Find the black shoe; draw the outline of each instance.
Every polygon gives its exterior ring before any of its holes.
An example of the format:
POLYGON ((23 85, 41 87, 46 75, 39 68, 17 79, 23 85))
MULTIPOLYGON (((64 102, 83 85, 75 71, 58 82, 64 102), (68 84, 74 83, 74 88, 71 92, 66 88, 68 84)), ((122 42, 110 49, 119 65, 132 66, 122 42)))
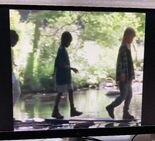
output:
POLYGON ((128 112, 127 114, 123 114, 123 119, 126 120, 134 120, 135 119, 133 115, 130 115, 128 112))
POLYGON ((84 114, 82 112, 78 111, 74 108, 72 109, 71 110, 71 117, 76 116, 81 116, 79 115, 84 114))
POLYGON ((114 119, 114 108, 110 105, 109 104, 106 108, 107 111, 110 117, 114 119))
POLYGON ((61 115, 58 111, 54 111, 52 114, 52 118, 53 117, 57 119, 63 119, 65 117, 61 115))

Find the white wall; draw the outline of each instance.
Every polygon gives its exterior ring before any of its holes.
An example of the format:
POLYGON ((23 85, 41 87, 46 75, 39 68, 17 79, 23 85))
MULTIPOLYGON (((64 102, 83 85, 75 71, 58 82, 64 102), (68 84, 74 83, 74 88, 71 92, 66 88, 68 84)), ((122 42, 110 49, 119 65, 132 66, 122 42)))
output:
POLYGON ((58 5, 80 6, 89 6, 106 7, 122 7, 129 8, 127 7, 138 8, 151 8, 155 9, 155 0, 0 0, 0 4, 23 4, 28 5, 26 4, 35 5, 58 5))

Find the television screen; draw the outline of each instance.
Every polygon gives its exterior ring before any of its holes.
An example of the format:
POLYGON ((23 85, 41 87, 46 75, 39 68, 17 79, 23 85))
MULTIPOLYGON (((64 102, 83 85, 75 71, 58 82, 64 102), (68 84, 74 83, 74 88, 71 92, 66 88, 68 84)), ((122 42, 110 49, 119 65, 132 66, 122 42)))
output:
MULTIPOLYGON (((20 133, 23 134, 39 133, 34 138, 51 133, 50 137, 93 135, 100 134, 98 135, 120 134, 117 129, 126 131, 123 133, 128 133, 130 129, 143 129, 147 123, 151 125, 145 117, 146 103, 143 96, 147 97, 145 93, 148 87, 144 85, 147 81, 147 74, 143 75, 145 72, 144 66, 148 59, 146 53, 146 42, 150 42, 146 36, 147 16, 145 10, 129 9, 104 8, 74 7, 54 7, 50 6, 30 7, 16 7, 10 6, 8 11, 8 27, 6 31, 10 37, 10 43, 9 47, 11 55, 10 69, 12 65, 12 96, 12 121, 11 119, 13 133, 16 134, 20 133)), ((25 138, 31 138, 30 136, 25 138)))
MULTIPOLYGON (((21 91, 20 97, 13 103, 14 105, 15 130, 29 130, 29 128, 36 129, 31 125, 29 127, 22 126, 23 121, 28 126, 29 121, 34 122, 34 127, 37 121, 47 120, 52 123, 56 119, 62 123, 55 123, 51 126, 39 127, 43 130, 49 128, 53 130, 57 129, 74 128, 82 128, 86 126, 90 128, 104 128, 112 126, 116 127, 125 125, 134 126, 139 124, 141 120, 142 98, 143 74, 144 46, 145 20, 145 13, 127 12, 82 11, 56 10, 14 10, 10 10, 10 28, 16 31, 19 37, 19 40, 13 49, 13 71, 19 84, 21 91), (126 121, 132 118, 123 118, 124 113, 123 108, 125 104, 124 101, 129 103, 131 94, 128 94, 128 89, 123 92, 121 97, 119 86, 116 81, 116 69, 120 62, 116 65, 120 46, 124 48, 126 47, 126 43, 122 41, 124 32, 129 27, 134 29, 135 38, 131 44, 131 51, 133 62, 135 77, 131 85, 133 93, 133 97, 129 106, 130 109, 124 109, 128 112, 127 114, 133 115, 136 121, 130 122, 126 121), (119 107, 114 109, 115 118, 110 117, 106 108, 111 102, 118 98, 120 97, 121 102, 117 102, 119 107), (62 45, 69 40, 67 37, 69 33, 73 40, 68 42, 71 44, 68 46, 62 45), (78 73, 77 73, 70 67, 78 69, 78 73), (66 41, 62 42, 63 34, 66 41), (15 121, 21 121, 21 124, 15 121), (57 66, 62 64, 62 66, 57 66)), ((128 69, 126 65, 123 69, 128 69)), ((126 59, 125 56, 120 59, 126 59)))

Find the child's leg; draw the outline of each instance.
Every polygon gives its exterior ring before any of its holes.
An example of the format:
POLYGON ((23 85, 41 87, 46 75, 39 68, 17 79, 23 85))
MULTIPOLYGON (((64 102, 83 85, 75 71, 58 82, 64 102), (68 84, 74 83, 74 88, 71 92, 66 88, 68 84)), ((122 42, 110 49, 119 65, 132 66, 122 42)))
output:
POLYGON ((74 105, 73 91, 74 90, 68 90, 69 95, 69 99, 71 111, 70 114, 71 112, 71 116, 78 116, 82 114, 82 112, 77 111, 74 105))
POLYGON ((54 110, 58 110, 58 106, 62 95, 62 93, 58 93, 56 97, 54 108, 54 110))
POLYGON ((58 93, 56 97, 55 103, 53 111, 52 116, 53 117, 60 119, 64 118, 63 117, 59 112, 58 106, 62 95, 62 93, 58 93))
POLYGON ((69 96, 70 108, 73 109, 74 107, 74 103, 73 94, 73 90, 68 90, 69 96))
POLYGON ((120 94, 112 103, 107 106, 106 105, 106 109, 111 118, 114 118, 114 108, 118 106, 127 98, 128 94, 128 83, 126 82, 122 82, 120 83, 119 84, 120 94))
POLYGON ((127 95, 126 99, 124 103, 123 112, 123 119, 134 119, 134 116, 130 115, 129 111, 129 107, 131 102, 132 96, 132 91, 131 82, 129 82, 128 85, 128 97, 127 95))

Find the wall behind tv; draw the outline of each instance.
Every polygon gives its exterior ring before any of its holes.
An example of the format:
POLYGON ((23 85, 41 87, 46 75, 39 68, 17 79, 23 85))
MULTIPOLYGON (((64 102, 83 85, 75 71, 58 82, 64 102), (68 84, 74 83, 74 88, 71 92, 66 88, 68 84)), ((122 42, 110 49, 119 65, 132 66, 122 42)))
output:
POLYGON ((31 4, 40 5, 62 5, 79 6, 97 6, 102 7, 100 6, 107 7, 124 7, 128 8, 126 7, 139 8, 155 8, 155 1, 153 0, 139 0, 141 1, 137 0, 1 0, 0 3, 1 4, 28 4, 33 5, 31 4))

